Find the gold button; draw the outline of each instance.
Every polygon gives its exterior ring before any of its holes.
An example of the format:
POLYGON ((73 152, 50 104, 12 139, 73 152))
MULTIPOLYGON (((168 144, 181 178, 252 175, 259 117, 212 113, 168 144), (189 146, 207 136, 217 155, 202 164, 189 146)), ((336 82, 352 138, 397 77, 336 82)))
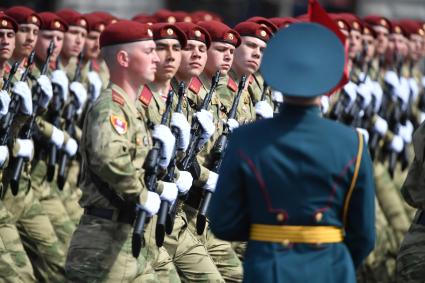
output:
POLYGON ((281 223, 285 221, 285 214, 283 213, 278 213, 276 216, 277 221, 281 223))
POLYGON ((291 242, 287 239, 286 239, 282 241, 282 245, 285 247, 289 247, 290 243, 291 242))
POLYGON ((323 213, 321 212, 319 212, 315 214, 315 218, 316 222, 321 222, 323 218, 323 213))

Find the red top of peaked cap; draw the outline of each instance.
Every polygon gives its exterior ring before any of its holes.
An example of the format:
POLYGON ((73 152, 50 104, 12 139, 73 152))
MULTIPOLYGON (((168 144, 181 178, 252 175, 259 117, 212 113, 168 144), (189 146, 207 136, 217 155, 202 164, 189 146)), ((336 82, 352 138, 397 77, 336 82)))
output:
POLYGON ((152 29, 149 25, 140 23, 134 21, 126 20, 122 20, 118 22, 107 26, 100 36, 99 43, 100 41, 100 48, 111 45, 128 43, 146 40, 153 40, 153 33, 152 29))
POLYGON ((210 35, 211 37, 211 41, 214 42, 221 42, 228 43, 236 47, 236 48, 240 45, 241 41, 240 34, 239 36, 238 32, 233 29, 232 29, 223 23, 216 21, 205 21, 203 22, 199 22, 198 25, 206 29, 210 35))

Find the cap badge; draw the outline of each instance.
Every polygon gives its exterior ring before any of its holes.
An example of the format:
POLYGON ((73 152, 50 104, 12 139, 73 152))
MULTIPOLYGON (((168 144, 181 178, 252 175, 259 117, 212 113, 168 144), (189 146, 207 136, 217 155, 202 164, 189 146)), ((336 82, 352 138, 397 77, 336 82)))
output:
POLYGON ((210 14, 206 14, 204 17, 204 20, 207 21, 211 21, 213 18, 210 14))
POLYGON ((54 23, 54 27, 56 28, 60 28, 61 26, 60 22, 59 21, 55 21, 54 23))
POLYGON ((105 29, 105 25, 104 24, 100 24, 98 28, 101 32, 105 29))
POLYGON ((1 25, 2 23, 2 27, 7 27, 8 23, 6 20, 2 20, 1 25))
POLYGON ((338 25, 340 29, 346 28, 345 27, 345 25, 343 21, 338 21, 338 25))
POLYGON ((38 20, 36 16, 32 16, 31 19, 32 23, 34 23, 34 24, 38 22, 38 20))
POLYGON ((399 34, 401 33, 401 28, 398 26, 395 27, 395 32, 399 34))
POLYGON ((87 24, 85 20, 83 19, 80 20, 80 25, 84 27, 86 27, 87 24))
POLYGON ((171 36, 171 35, 175 34, 174 33, 173 29, 169 28, 167 30, 167 34, 171 36))
POLYGON ((192 22, 192 20, 190 16, 186 16, 185 18, 184 16, 184 22, 192 22))
POLYGON ((152 37, 153 35, 153 33, 151 29, 147 29, 147 33, 149 37, 152 37))
POLYGON ((232 41, 233 41, 234 37, 235 36, 231 33, 230 32, 227 36, 227 38, 232 41))
POLYGON ((262 37, 266 37, 267 36, 267 32, 265 30, 261 30, 260 34, 262 37))
POLYGON ((169 23, 175 23, 176 22, 176 18, 174 16, 170 16, 170 18, 169 16, 167 20, 168 22, 169 23))
POLYGON ((199 38, 200 36, 201 38, 202 33, 201 35, 201 31, 197 30, 195 30, 194 35, 199 38))
POLYGON ((381 25, 385 27, 387 27, 387 23, 385 19, 381 19, 380 22, 381 25))
POLYGON ((359 29, 360 27, 359 23, 357 22, 353 22, 353 26, 355 29, 359 29))

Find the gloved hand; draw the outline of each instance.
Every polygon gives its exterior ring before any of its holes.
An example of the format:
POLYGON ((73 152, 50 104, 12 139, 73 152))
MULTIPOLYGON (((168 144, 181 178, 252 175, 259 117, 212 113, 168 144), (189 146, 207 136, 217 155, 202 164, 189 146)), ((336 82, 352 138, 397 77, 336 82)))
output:
POLYGON ((373 126, 373 128, 380 136, 384 136, 388 129, 388 124, 385 119, 384 119, 379 116, 377 116, 377 118, 373 126))
POLYGON ((218 178, 219 175, 217 173, 210 171, 209 174, 207 182, 204 184, 203 189, 208 190, 206 191, 214 192, 215 190, 218 178))
POLYGON ((163 180, 163 190, 160 196, 160 199, 163 200, 170 202, 168 203, 173 203, 177 197, 178 193, 178 191, 177 187, 175 183, 168 182, 164 182, 163 180))
POLYGON ((7 146, 6 145, 2 145, 1 147, 0 145, 0 168, 3 167, 3 166, 9 157, 9 151, 7 146))
POLYGON ((9 106, 11 99, 7 91, 5 90, 0 90, 0 115, 3 116, 7 114, 9 109, 9 106))
POLYGON ((96 100, 97 98, 100 94, 102 87, 102 82, 97 72, 93 71, 90 71, 88 74, 88 79, 90 84, 93 85, 94 90, 93 95, 93 100, 96 100))
POLYGON ((369 85, 365 83, 362 83, 358 85, 357 90, 357 94, 361 96, 363 99, 363 104, 361 105, 362 109, 365 109, 370 103, 372 99, 372 90, 369 85))
POLYGON ((283 95, 281 92, 277 91, 272 91, 272 101, 279 103, 283 103, 284 100, 283 95))
POLYGON ((357 131, 363 135, 364 143, 365 144, 367 144, 369 139, 369 134, 367 130, 363 128, 356 128, 357 131))
POLYGON ((172 127, 176 127, 179 131, 179 136, 176 142, 177 148, 179 150, 187 151, 186 150, 190 141, 190 133, 191 127, 188 122, 185 116, 181 113, 176 112, 172 114, 171 121, 171 125, 172 127))
POLYGON ((208 111, 203 109, 200 111, 195 113, 194 115, 197 120, 200 124, 203 130, 201 136, 199 145, 202 146, 206 143, 207 143, 211 136, 214 134, 215 130, 215 126, 213 122, 213 117, 211 113, 208 111))
POLYGON ((142 205, 141 205, 143 210, 147 212, 148 217, 151 217, 155 215, 159 210, 161 201, 159 196, 158 194, 154 192, 148 191, 147 194, 147 198, 146 202, 142 205))
POLYGON ((323 114, 326 114, 329 110, 330 105, 330 101, 329 96, 325 95, 322 95, 321 98, 321 110, 323 114))
POLYGON ((234 119, 228 119, 226 122, 226 124, 229 128, 230 132, 234 132, 232 131, 240 126, 240 125, 238 121, 234 119))
POLYGON ((399 84, 399 79, 397 74, 393 71, 387 71, 384 76, 384 80, 385 82, 386 83, 394 88, 398 86, 399 84))
POLYGON ((390 147, 394 152, 399 153, 403 150, 404 145, 403 138, 401 136, 397 135, 395 135, 392 140, 390 144, 390 147))
POLYGON ((191 187, 193 182, 193 178, 190 172, 186 171, 180 171, 179 174, 180 174, 178 179, 177 179, 176 183, 179 193, 184 195, 188 192, 191 187))
POLYGON ((79 82, 74 81, 74 82, 71 83, 70 88, 70 89, 75 96, 77 100, 78 104, 78 109, 80 110, 84 104, 87 98, 87 92, 83 85, 79 82))
POLYGON ((412 142, 412 137, 414 128, 413 127, 412 123, 409 120, 408 122, 407 120, 406 125, 401 125, 399 129, 399 134, 402 138, 404 142, 408 144, 412 142))
POLYGON ((357 85, 351 81, 350 81, 345 85, 344 85, 343 89, 345 93, 349 98, 349 103, 347 107, 350 108, 354 102, 356 98, 357 94, 357 85))
POLYGON ((53 85, 57 85, 61 88, 61 92, 63 96, 63 100, 67 102, 68 96, 69 82, 68 78, 66 74, 63 70, 56 70, 52 72, 51 80, 52 84, 53 85))
POLYGON ((46 109, 50 101, 53 96, 53 92, 51 82, 47 76, 45 75, 41 75, 37 80, 37 82, 41 88, 42 92, 42 97, 40 101, 40 105, 41 107, 46 109))
POLYGON ((380 107, 381 107, 382 102, 383 92, 381 85, 376 81, 371 81, 371 85, 372 93, 373 97, 375 97, 375 109, 374 107, 375 112, 378 112, 380 107))
POLYGON ((51 142, 58 147, 61 148, 64 142, 64 135, 63 131, 60 130, 54 126, 53 125, 53 129, 51 138, 51 142))
POLYGON ((172 155, 175 144, 175 138, 172 134, 170 129, 167 126, 159 124, 161 125, 156 125, 153 132, 152 133, 152 137, 157 140, 161 142, 162 146, 161 147, 159 166, 162 168, 167 168, 171 159, 171 155, 172 155))
POLYGON ((268 118, 272 118, 273 116, 273 110, 269 103, 265 101, 258 101, 255 106, 255 110, 256 114, 266 119, 268 118))
POLYGON ((71 138, 70 137, 64 146, 64 149, 67 154, 71 157, 75 155, 76 154, 78 149, 78 145, 75 139, 71 138))
POLYGON ((17 138, 16 141, 17 150, 15 153, 17 157, 22 157, 29 160, 32 159, 34 151, 34 147, 33 142, 31 139, 21 139, 17 138))
POLYGON ((27 82, 17 81, 12 90, 12 94, 13 93, 19 96, 21 101, 20 109, 23 114, 28 115, 32 115, 33 111, 33 104, 31 91, 28 86, 27 82))
POLYGON ((419 123, 422 124, 425 119, 425 112, 420 112, 419 123))
POLYGON ((410 94, 410 89, 408 81, 404 78, 401 78, 398 86, 394 88, 394 94, 399 98, 400 98, 403 103, 403 106, 407 106, 409 100, 410 94))

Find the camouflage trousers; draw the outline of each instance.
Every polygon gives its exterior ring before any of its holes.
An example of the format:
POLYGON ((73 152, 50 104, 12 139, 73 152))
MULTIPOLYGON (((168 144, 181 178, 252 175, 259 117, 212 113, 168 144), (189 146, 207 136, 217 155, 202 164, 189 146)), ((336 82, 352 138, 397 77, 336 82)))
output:
POLYGON ((78 186, 78 179, 80 167, 80 163, 76 160, 72 160, 67 176, 67 180, 62 191, 59 194, 62 201, 69 217, 74 224, 77 225, 81 216, 83 213, 83 209, 80 207, 78 202, 81 196, 81 192, 78 186))
POLYGON ((212 258, 218 269, 220 273, 226 282, 242 282, 243 274, 243 270, 242 265, 238 257, 235 252, 232 248, 230 243, 226 241, 221 240, 215 237, 209 228, 208 223, 206 226, 203 235, 197 235, 196 228, 197 210, 185 204, 184 209, 187 217, 188 225, 189 230, 205 245, 209 254, 212 258))
POLYGON ((209 255, 207 249, 188 228, 188 223, 186 215, 181 207, 179 207, 175 220, 172 233, 165 236, 164 245, 171 257, 180 275, 180 279, 184 282, 224 282, 224 281, 212 259, 209 255))
POLYGON ((131 250, 131 242, 132 228, 130 225, 116 222, 88 215, 83 215, 77 228, 72 237, 65 265, 66 275, 69 282, 160 282, 152 266, 152 261, 148 261, 148 253, 152 252, 145 245, 137 259, 133 257, 131 250))

